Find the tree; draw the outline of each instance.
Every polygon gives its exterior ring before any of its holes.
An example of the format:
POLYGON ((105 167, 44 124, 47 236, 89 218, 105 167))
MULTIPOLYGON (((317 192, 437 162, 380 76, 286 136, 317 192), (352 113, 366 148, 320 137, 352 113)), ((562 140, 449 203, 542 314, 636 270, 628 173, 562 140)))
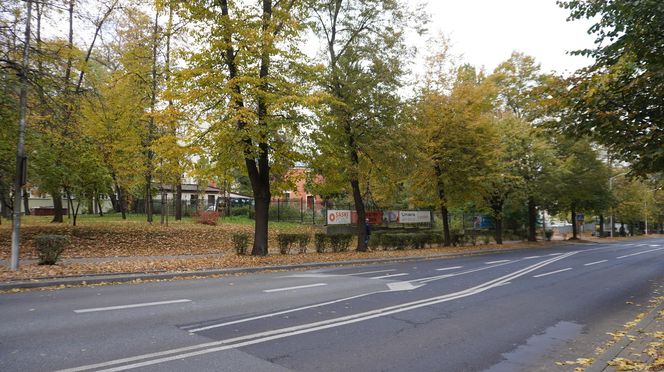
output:
POLYGON ((559 155, 562 159, 561 163, 557 170, 559 183, 556 188, 557 192, 556 199, 559 210, 570 212, 573 229, 573 239, 577 239, 577 213, 582 211, 589 212, 596 212, 605 210, 608 206, 611 199, 608 187, 609 171, 607 167, 599 158, 598 154, 587 139, 581 139, 577 140, 561 138, 558 144, 559 155))
POLYGON ((420 95, 416 104, 415 119, 410 128, 414 140, 421 150, 417 159, 413 164, 415 171, 412 175, 414 180, 413 191, 422 202, 433 201, 441 209, 445 246, 452 244, 449 223, 449 207, 455 204, 460 205, 478 195, 480 185, 479 180, 491 166, 491 160, 496 157, 496 136, 494 132, 492 114, 495 91, 491 83, 472 67, 467 65, 459 68, 449 93, 425 89, 420 95))
POLYGON ((633 174, 641 175, 664 171, 664 111, 661 104, 664 99, 664 59, 661 52, 664 47, 664 3, 657 0, 640 1, 638 5, 628 0, 575 0, 557 2, 560 6, 571 11, 568 20, 596 19, 596 23, 588 31, 595 35, 596 48, 578 51, 574 53, 592 57, 596 60, 591 66, 580 70, 569 80, 572 85, 570 105, 572 120, 561 123, 562 129, 569 132, 592 135, 593 139, 608 146, 613 156, 630 163, 633 174))
POLYGON ((311 10, 314 16, 314 29, 325 46, 325 70, 322 85, 324 90, 331 98, 319 116, 319 127, 313 136, 318 150, 315 168, 322 170, 327 184, 347 184, 357 213, 358 251, 367 251, 364 223, 366 214, 361 182, 365 183, 368 189, 369 169, 385 170, 385 164, 397 163, 386 158, 398 148, 390 139, 402 137, 394 136, 402 106, 397 92, 402 86, 410 51, 404 39, 404 32, 415 24, 416 14, 408 10, 404 4, 397 0, 380 1, 376 0, 346 1, 342 0, 314 0, 311 10))
POLYGON ((301 119, 303 115, 301 108, 307 104, 307 81, 299 78, 299 73, 306 70, 297 46, 300 41, 302 28, 306 13, 303 3, 294 0, 282 1, 263 0, 260 7, 250 4, 220 0, 211 5, 206 1, 193 1, 184 5, 182 16, 193 21, 192 30, 201 48, 190 55, 191 68, 181 73, 180 77, 186 79, 192 106, 198 105, 205 114, 201 119, 209 126, 202 132, 212 137, 220 147, 232 147, 237 157, 243 160, 250 181, 255 202, 255 231, 252 255, 266 255, 268 251, 268 214, 271 197, 271 167, 298 156, 296 150, 287 139, 299 136, 301 119))
MULTIPOLYGON (((542 119, 542 103, 545 96, 542 86, 546 78, 540 71, 540 65, 536 63, 535 59, 522 53, 513 52, 510 58, 499 65, 495 70, 491 77, 498 88, 498 95, 502 110, 511 111, 517 118, 527 121, 531 126, 542 119)), ((536 241, 536 223, 538 199, 540 199, 539 188, 531 186, 537 182, 536 178, 542 176, 536 172, 544 173, 547 169, 536 164, 532 164, 522 169, 530 168, 528 174, 523 174, 527 184, 526 194, 528 221, 528 241, 536 241)))

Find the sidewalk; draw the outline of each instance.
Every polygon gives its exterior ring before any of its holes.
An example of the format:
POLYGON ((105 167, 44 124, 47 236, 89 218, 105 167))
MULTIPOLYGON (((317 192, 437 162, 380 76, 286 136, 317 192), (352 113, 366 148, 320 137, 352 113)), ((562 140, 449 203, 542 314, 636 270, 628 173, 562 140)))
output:
POLYGON ((658 303, 639 321, 626 332, 617 332, 622 337, 611 347, 599 357, 584 372, 592 372, 637 371, 664 371, 664 295, 655 299, 658 303))

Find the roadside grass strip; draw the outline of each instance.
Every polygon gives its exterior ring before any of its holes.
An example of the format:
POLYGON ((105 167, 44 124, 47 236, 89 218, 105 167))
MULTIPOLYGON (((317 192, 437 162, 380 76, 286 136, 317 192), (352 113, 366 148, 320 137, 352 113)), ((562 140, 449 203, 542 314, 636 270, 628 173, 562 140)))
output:
POLYGON ((576 251, 546 260, 470 288, 460 291, 448 294, 377 309, 356 314, 305 324, 268 331, 212 342, 120 359, 62 370, 58 372, 70 372, 85 371, 109 367, 101 370, 107 372, 128 370, 157 364, 251 345, 307 333, 333 328, 416 309, 475 295, 506 284, 515 279, 521 277, 550 264, 576 254, 576 251))

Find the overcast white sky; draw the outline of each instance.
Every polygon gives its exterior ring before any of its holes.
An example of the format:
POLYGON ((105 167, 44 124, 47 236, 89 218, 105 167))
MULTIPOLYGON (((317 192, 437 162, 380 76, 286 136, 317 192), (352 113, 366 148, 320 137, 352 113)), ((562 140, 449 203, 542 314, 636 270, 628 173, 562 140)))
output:
MULTIPOLYGON (((432 22, 429 28, 431 35, 441 32, 452 40, 454 54, 463 54, 463 60, 479 67, 484 66, 487 72, 491 72, 499 63, 507 59, 514 50, 533 56, 542 66, 543 72, 555 71, 560 73, 571 72, 590 63, 590 59, 565 54, 569 51, 593 46, 593 37, 586 32, 591 25, 591 21, 582 21, 566 22, 568 11, 557 7, 555 0, 428 0, 428 9, 432 16, 432 22)), ((408 0, 414 4, 423 0, 408 0)))

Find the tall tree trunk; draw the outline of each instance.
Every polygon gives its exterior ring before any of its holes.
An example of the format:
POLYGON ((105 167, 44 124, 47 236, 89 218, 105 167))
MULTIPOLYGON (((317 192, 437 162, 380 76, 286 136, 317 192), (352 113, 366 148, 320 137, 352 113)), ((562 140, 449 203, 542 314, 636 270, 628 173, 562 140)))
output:
POLYGON ((573 204, 571 208, 572 225, 572 229, 573 233, 572 240, 577 240, 577 229, 576 212, 576 208, 573 204))
POLYGON ((362 198, 361 192, 358 180, 350 180, 352 190, 353 198, 357 215, 356 227, 358 239, 357 244, 357 251, 364 252, 368 250, 366 242, 366 224, 365 226, 366 213, 363 199, 362 198))
POLYGON ((178 183, 176 187, 175 200, 174 199, 175 207, 175 217, 176 221, 180 221, 182 218, 182 190, 181 179, 178 179, 178 183))
POLYGON ((452 242, 451 241, 450 229, 449 224, 449 212, 447 208, 447 202, 444 184, 443 185, 442 179, 443 173, 442 169, 439 165, 435 165, 434 169, 436 177, 437 187, 438 201, 441 206, 441 214, 443 222, 444 246, 450 246, 452 242))
POLYGON ((51 222, 54 223, 64 223, 64 213, 63 209, 62 198, 60 190, 50 191, 53 199, 54 211, 54 216, 51 222))
POLYGON ((31 214, 30 211, 29 203, 30 195, 26 187, 23 187, 23 197, 24 211, 25 215, 29 215, 31 214))
POLYGON ((443 225, 444 241, 444 246, 449 246, 452 244, 450 232, 449 219, 449 212, 446 206, 444 205, 442 206, 441 207, 441 213, 443 225))
POLYGON ((600 214, 599 217, 599 236, 600 238, 604 237, 604 218, 603 214, 600 214))
POLYGON ((502 215, 501 215, 495 218, 495 237, 496 244, 503 244, 503 232, 502 234, 503 226, 503 222, 502 215))
POLYGON ((531 197, 529 197, 527 202, 528 226, 528 241, 537 241, 536 235, 537 213, 536 205, 535 200, 531 197))

